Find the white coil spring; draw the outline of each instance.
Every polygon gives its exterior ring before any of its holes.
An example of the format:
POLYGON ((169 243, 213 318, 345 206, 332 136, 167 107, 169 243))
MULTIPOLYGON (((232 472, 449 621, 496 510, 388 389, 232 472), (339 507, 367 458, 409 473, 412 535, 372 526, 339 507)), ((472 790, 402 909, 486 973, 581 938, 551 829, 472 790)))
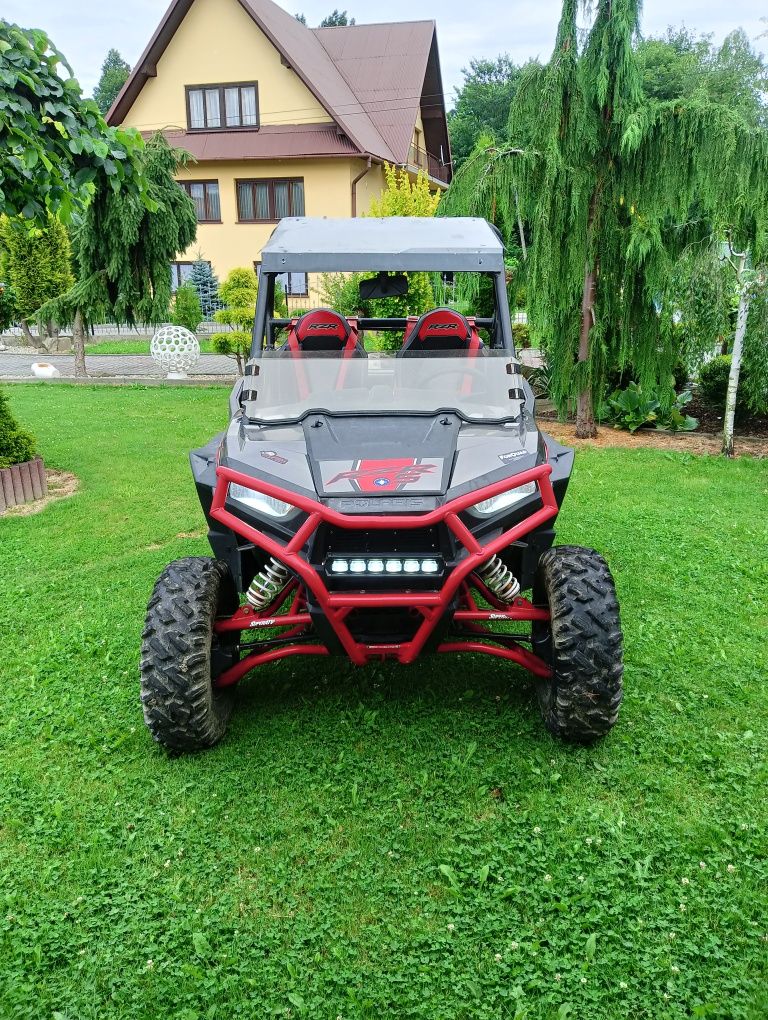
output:
POLYGON ((271 558, 260 572, 255 575, 246 594, 246 599, 255 610, 262 610, 269 605, 286 585, 290 577, 290 572, 287 567, 274 558, 271 558))
POLYGON ((520 591, 520 583, 509 568, 507 568, 498 556, 494 556, 477 571, 489 589, 503 602, 510 603, 520 591))

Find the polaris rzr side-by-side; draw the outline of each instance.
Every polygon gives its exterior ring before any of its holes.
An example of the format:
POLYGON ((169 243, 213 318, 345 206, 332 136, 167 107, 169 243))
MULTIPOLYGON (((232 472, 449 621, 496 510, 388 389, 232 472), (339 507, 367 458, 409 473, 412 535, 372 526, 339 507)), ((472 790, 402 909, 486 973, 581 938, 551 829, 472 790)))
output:
POLYGON ((574 453, 536 428, 533 394, 515 354, 501 241, 494 228, 481 219, 288 219, 281 220, 263 251, 251 356, 231 395, 229 427, 190 458, 214 556, 177 559, 161 573, 149 603, 141 653, 141 695, 146 723, 155 739, 172 751, 194 751, 214 744, 225 734, 236 686, 247 674, 290 656, 345 656, 357 665, 384 660, 410 665, 426 654, 494 656, 534 674, 545 726, 564 739, 587 743, 606 733, 616 721, 622 692, 622 634, 613 580, 604 559, 593 549, 554 545, 553 527, 570 478, 574 453), (275 282, 285 273, 328 273, 358 274, 360 309, 355 317, 319 307, 293 318, 276 317, 275 282), (428 273, 441 305, 418 317, 376 315, 407 294, 411 273, 428 273), (483 294, 483 315, 466 316, 454 309, 456 295, 483 294))

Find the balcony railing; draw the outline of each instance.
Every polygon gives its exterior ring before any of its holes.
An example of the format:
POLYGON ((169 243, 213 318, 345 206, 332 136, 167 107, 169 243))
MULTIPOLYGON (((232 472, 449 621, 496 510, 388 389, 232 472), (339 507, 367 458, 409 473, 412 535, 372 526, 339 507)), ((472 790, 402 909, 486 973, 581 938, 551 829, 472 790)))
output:
POLYGON ((441 163, 440 159, 423 149, 412 144, 409 150, 408 165, 417 169, 425 171, 429 177, 446 184, 449 183, 450 175, 450 167, 441 163))

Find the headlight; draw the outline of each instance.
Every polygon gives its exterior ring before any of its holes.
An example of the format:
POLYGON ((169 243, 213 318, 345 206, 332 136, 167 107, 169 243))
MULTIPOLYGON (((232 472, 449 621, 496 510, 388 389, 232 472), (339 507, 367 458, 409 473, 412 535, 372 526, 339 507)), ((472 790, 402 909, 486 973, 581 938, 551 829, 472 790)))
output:
POLYGON ((471 508, 475 512, 485 516, 497 513, 512 506, 527 496, 536 492, 537 487, 535 482, 530 482, 491 498, 482 501, 471 508))
POLYGON ((229 497, 234 501, 258 513, 277 518, 283 518, 298 510, 294 506, 277 499, 250 489, 244 486, 231 482, 229 489, 229 497))

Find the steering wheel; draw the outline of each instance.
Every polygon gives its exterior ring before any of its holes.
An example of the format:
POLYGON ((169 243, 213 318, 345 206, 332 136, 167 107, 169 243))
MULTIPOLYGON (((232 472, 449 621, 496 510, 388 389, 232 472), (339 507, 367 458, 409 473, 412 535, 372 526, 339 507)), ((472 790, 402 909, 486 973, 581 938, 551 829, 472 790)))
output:
POLYGON ((446 375, 453 375, 459 373, 463 376, 470 376, 485 382, 485 374, 476 368, 472 368, 464 364, 464 361, 454 366, 443 368, 431 374, 426 386, 430 387, 432 381, 446 375))

